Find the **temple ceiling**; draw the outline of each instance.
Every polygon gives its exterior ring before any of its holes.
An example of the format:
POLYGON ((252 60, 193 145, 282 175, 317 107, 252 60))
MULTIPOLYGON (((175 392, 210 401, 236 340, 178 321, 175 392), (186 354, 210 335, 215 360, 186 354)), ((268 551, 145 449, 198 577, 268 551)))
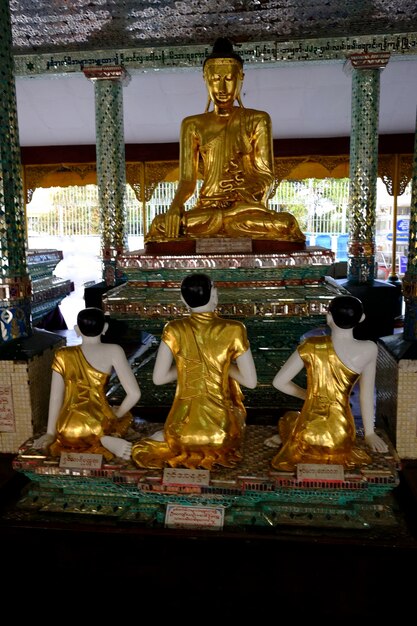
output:
POLYGON ((14 54, 19 54, 123 48, 168 45, 190 45, 209 44, 217 37, 229 37, 234 43, 273 40, 284 41, 298 39, 342 37, 348 35, 392 34, 417 31, 417 4, 415 0, 189 0, 182 1, 150 0, 143 2, 132 0, 10 0, 14 54))
POLYGON ((187 1, 150 0, 143 2, 132 0, 9 0, 10 7, 21 146, 95 144, 94 89, 83 73, 88 66, 123 65, 132 78, 124 92, 125 142, 132 144, 177 142, 181 118, 205 109, 206 93, 200 68, 217 36, 229 36, 245 63, 245 79, 242 97, 245 106, 265 110, 271 114, 275 138, 343 137, 350 134, 351 80, 342 69, 351 52, 390 52, 391 59, 381 76, 381 96, 379 129, 381 134, 412 133, 415 129, 417 93, 417 0, 223 0, 187 1))

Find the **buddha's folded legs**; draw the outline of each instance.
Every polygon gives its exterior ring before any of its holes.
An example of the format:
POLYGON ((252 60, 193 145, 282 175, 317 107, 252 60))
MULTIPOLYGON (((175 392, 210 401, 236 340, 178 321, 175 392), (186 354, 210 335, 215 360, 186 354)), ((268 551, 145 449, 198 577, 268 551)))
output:
MULTIPOLYGON (((220 208, 208 205, 204 207, 191 209, 184 214, 184 232, 181 237, 198 239, 197 238, 219 237, 265 239, 294 242, 305 242, 305 237, 299 227, 297 220, 293 215, 287 212, 276 212, 261 205, 257 206, 243 203, 236 203, 226 208, 220 208)), ((166 234, 165 219, 165 214, 155 217, 145 241, 165 241, 169 240, 166 234)))

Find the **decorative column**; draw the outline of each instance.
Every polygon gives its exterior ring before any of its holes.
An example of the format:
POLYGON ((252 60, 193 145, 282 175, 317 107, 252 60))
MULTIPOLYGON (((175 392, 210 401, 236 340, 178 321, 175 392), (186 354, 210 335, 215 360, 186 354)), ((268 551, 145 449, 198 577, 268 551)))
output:
POLYGON ((391 335, 394 331, 394 323, 397 316, 399 292, 396 286, 388 282, 375 280, 375 251, 376 201, 378 166, 378 136, 380 81, 380 72, 386 65, 389 59, 389 53, 362 53, 350 55, 344 66, 352 75, 352 115, 350 146, 350 179, 348 217, 349 229, 348 259, 347 278, 339 282, 353 295, 362 301, 366 320, 353 330, 356 339, 369 339, 376 340, 381 337, 391 335))
POLYGON ((350 55, 344 69, 352 73, 352 100, 350 150, 349 230, 350 237, 348 249, 348 282, 355 284, 370 284, 374 281, 375 271, 375 244, 376 198, 378 163, 378 132, 379 118, 380 72, 386 65, 390 57, 389 53, 361 53, 350 55))
POLYGON ((0 0, 0 249, 1 253, 0 270, 0 427, 0 453, 17 453, 19 446, 29 438, 46 430, 51 376, 51 366, 55 349, 66 342, 63 338, 52 333, 32 328, 31 311, 31 282, 27 267, 25 210, 17 117, 17 111, 9 4, 8 0, 0 0))
POLYGON ((403 295, 405 302, 405 311, 403 333, 403 337, 405 341, 415 341, 417 338, 417 118, 416 121, 416 130, 414 148, 414 155, 411 198, 410 215, 409 240, 408 250, 407 269, 402 281, 403 295))
POLYGON ((0 345, 15 339, 31 336, 31 283, 27 268, 25 219, 23 187, 22 183, 14 71, 9 4, 8 0, 0 0, 0 60, 1 64, 0 79, 0 247, 1 254, 0 273, 0 345))
POLYGON ((107 66, 85 69, 84 73, 86 77, 93 81, 95 89, 96 143, 97 179, 102 225, 102 245, 103 279, 108 287, 114 286, 119 275, 117 267, 119 257, 127 247, 127 238, 125 228, 125 198, 126 176, 125 151, 123 119, 123 96, 122 87, 131 79, 123 67, 115 66, 107 66))

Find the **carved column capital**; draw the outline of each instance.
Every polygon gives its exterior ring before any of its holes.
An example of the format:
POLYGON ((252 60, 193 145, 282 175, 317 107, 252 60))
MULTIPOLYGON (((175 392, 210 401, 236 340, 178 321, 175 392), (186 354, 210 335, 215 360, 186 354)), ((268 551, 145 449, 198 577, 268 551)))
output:
POLYGON ((129 74, 123 66, 96 66, 94 67, 84 68, 83 72, 86 77, 94 82, 101 80, 109 80, 120 81, 124 86, 127 85, 131 78, 129 74))
POLYGON ((347 59, 344 65, 344 71, 347 73, 351 73, 354 69, 358 70, 365 69, 384 69, 386 66, 390 58, 390 52, 362 52, 360 53, 354 53, 347 56, 347 59))

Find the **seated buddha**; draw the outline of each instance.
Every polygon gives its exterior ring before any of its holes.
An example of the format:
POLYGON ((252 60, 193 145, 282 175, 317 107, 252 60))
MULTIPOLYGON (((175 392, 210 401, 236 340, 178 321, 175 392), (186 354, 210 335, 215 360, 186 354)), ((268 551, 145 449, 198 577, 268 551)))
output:
POLYGON ((271 118, 267 112, 242 107, 240 96, 244 75, 242 59, 234 50, 228 39, 217 39, 213 51, 204 62, 203 71, 208 93, 208 104, 205 112, 187 117, 182 122, 180 136, 180 179, 174 198, 167 212, 155 217, 145 238, 145 243, 205 238, 245 238, 303 243, 305 239, 294 216, 287 212, 279 212, 269 209, 267 205, 274 187, 274 162, 271 118), (203 165, 203 182, 196 204, 186 211, 185 204, 195 192, 198 175, 200 159, 203 165))

